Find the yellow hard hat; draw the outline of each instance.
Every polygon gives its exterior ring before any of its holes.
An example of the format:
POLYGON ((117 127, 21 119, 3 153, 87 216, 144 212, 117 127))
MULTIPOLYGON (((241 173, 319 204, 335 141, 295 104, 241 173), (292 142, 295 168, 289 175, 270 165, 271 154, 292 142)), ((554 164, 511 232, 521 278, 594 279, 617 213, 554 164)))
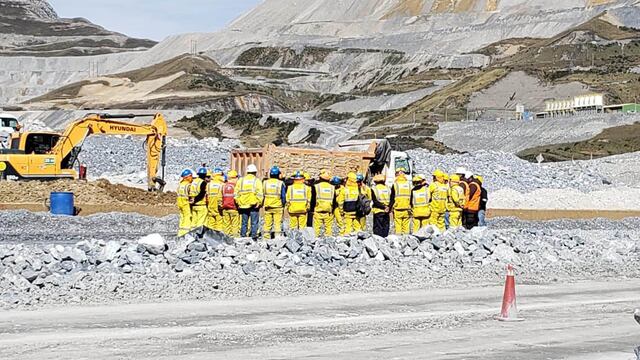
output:
POLYGON ((380 174, 373 176, 373 182, 378 183, 384 183, 386 180, 385 175, 381 174, 380 174))
POLYGON ((444 173, 442 177, 445 181, 449 181, 449 175, 446 173, 444 173))
POLYGON ((401 167, 397 169, 396 170, 396 174, 403 173, 403 174, 406 173, 406 169, 402 167, 401 167))
POLYGON ((451 174, 450 177, 450 181, 454 182, 458 182, 461 181, 460 175, 458 174, 451 174))
POLYGON ((481 185, 484 181, 483 180, 483 176, 477 175, 473 176, 480 182, 481 185))
POLYGON ((419 174, 415 174, 413 177, 413 182, 421 182, 425 180, 425 177, 423 175, 419 174))
POLYGON ((433 172, 433 176, 437 178, 442 178, 445 174, 442 170, 438 169, 433 172))
POLYGON ((310 180, 311 178, 310 174, 306 172, 303 172, 303 176, 305 180, 310 180))
POLYGON ((206 177, 213 177, 213 172, 209 169, 207 169, 206 177))
POLYGON ((357 181, 357 177, 356 173, 353 172, 349 172, 347 176, 347 180, 348 180, 352 182, 356 182, 357 181))
POLYGON ((320 179, 328 181, 331 179, 331 175, 328 170, 324 169, 323 168, 320 172, 319 177, 320 179))
POLYGON ((233 170, 232 170, 228 172, 227 176, 228 178, 232 178, 233 179, 238 177, 238 175, 237 171, 233 170))

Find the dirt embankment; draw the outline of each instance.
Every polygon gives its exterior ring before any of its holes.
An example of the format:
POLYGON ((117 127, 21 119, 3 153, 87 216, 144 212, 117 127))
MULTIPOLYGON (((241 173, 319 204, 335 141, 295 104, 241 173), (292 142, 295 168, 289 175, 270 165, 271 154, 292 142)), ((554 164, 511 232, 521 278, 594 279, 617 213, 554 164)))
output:
POLYGON ((162 217, 176 212, 176 194, 171 192, 163 193, 156 193, 120 185, 114 185, 105 180, 99 180, 94 182, 62 180, 48 182, 34 181, 19 182, 7 181, 0 182, 0 210, 11 210, 22 209, 32 211, 48 211, 45 202, 49 197, 51 192, 73 192, 75 205, 80 211, 79 215, 85 216, 100 213, 117 212, 138 213, 150 216, 162 217))

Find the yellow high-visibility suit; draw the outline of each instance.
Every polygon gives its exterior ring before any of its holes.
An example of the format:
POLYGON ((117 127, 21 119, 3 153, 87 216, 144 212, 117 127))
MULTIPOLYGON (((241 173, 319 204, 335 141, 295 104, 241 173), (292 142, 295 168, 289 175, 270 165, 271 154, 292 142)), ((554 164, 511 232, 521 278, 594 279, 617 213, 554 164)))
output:
POLYGON ((412 205, 413 225, 413 233, 424 227, 428 226, 430 223, 430 218, 431 212, 429 202, 429 197, 428 186, 425 184, 418 187, 415 187, 412 191, 412 197, 411 201, 412 205))
POLYGON ((449 193, 449 187, 446 183, 442 182, 437 179, 429 185, 429 195, 431 200, 430 205, 431 213, 430 224, 436 226, 441 231, 446 231, 444 218, 447 208, 447 204, 449 193))
POLYGON ((315 204, 313 226, 315 231, 316 237, 322 236, 324 231, 324 236, 329 236, 332 234, 333 218, 333 212, 335 200, 335 187, 325 180, 321 180, 319 183, 315 184, 316 203, 315 204))
POLYGON ((395 232, 398 235, 409 234, 410 230, 411 193, 412 189, 411 184, 404 175, 397 176, 393 189, 393 213, 395 232))
POLYGON ((465 202, 465 192, 462 186, 457 182, 451 182, 448 199, 447 205, 447 209, 449 212, 449 224, 450 228, 457 228, 462 227, 462 218, 463 210, 465 202))
POLYGON ((192 206, 191 210, 192 214, 192 224, 191 222, 192 229, 205 225, 208 211, 207 207, 206 186, 205 189, 205 194, 201 194, 202 184, 206 181, 201 178, 195 178, 191 184, 190 189, 190 198, 194 199, 192 206), (204 195, 198 200, 194 200, 199 195, 204 195))
POLYGON ((344 202, 340 203, 340 200, 344 201, 344 189, 342 185, 337 187, 335 192, 336 200, 335 208, 333 212, 338 233, 338 234, 343 236, 346 235, 345 230, 344 216, 343 209, 344 202))
POLYGON ((356 211, 359 194, 359 188, 357 182, 349 180, 347 180, 346 185, 342 189, 337 200, 338 204, 342 204, 342 206, 344 217, 344 234, 347 235, 361 230, 361 225, 356 216, 356 211))
POLYGON ((222 190, 224 185, 224 181, 222 175, 216 175, 209 183, 207 186, 207 202, 208 214, 206 224, 207 227, 216 231, 224 232, 224 226, 221 208, 222 202, 222 190))
POLYGON ((177 199, 176 203, 179 210, 179 223, 178 236, 183 236, 187 234, 192 229, 191 224, 191 207, 189 195, 191 186, 191 180, 182 180, 178 186, 177 191, 177 199))
POLYGON ((293 185, 289 186, 286 193, 286 207, 290 217, 290 229, 295 230, 301 230, 307 227, 307 214, 310 207, 311 197, 312 195, 310 187, 304 184, 304 180, 295 180, 293 185))
POLYGON ((264 193, 264 217, 263 235, 264 239, 270 239, 270 233, 273 232, 275 237, 281 235, 282 231, 282 225, 284 206, 282 196, 283 187, 284 185, 282 181, 276 178, 271 178, 264 181, 263 185, 264 193))
POLYGON ((263 203, 264 197, 263 186, 261 181, 257 179, 255 175, 251 174, 248 174, 239 180, 235 187, 235 199, 239 209, 248 209, 254 207, 259 207, 263 203))

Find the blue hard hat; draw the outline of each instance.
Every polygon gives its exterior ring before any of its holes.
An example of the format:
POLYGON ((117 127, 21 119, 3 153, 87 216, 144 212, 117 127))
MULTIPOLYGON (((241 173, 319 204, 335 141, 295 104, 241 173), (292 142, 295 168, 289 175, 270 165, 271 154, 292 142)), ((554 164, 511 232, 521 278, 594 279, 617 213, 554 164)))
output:
POLYGON ((364 180, 364 175, 360 174, 357 174, 356 180, 358 181, 356 182, 363 182, 364 180))
POLYGON ((300 171, 296 171, 293 175, 293 179, 298 179, 296 180, 304 179, 304 176, 302 172, 300 171))
POLYGON ((330 183, 334 185, 338 185, 342 183, 342 179, 341 178, 337 176, 333 176, 330 181, 330 183))
POLYGON ((224 173, 222 169, 223 168, 217 167, 215 169, 214 167, 213 174, 216 175, 222 175, 224 173))
POLYGON ((273 176, 279 176, 281 172, 279 167, 277 166, 273 166, 270 170, 270 175, 273 176))
POLYGON ((188 169, 186 169, 182 171, 181 176, 181 177, 185 178, 183 177, 193 176, 193 174, 192 170, 188 169))
POLYGON ((197 170, 197 174, 200 175, 206 175, 208 171, 207 168, 203 167, 201 167, 197 170))

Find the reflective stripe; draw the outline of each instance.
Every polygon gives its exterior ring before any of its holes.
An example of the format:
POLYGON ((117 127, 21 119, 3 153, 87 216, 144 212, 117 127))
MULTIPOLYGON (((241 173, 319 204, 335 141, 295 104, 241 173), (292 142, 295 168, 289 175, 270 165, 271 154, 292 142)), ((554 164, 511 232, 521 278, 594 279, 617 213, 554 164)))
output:
POLYGON ((373 191, 378 201, 385 205, 388 205, 390 201, 390 196, 391 192, 387 186, 381 184, 377 184, 373 189, 373 191))
POLYGON ((356 201, 358 200, 359 192, 359 191, 357 188, 353 189, 348 188, 350 187, 345 187, 344 190, 345 198, 345 202, 349 202, 356 201))
POLYGON ((249 183, 244 177, 242 180, 241 178, 240 190, 239 188, 238 194, 242 195, 243 194, 252 193, 256 191, 256 183, 257 179, 255 178, 251 179, 250 181, 250 187, 247 186, 249 183))
POLYGON ((428 205, 429 200, 428 191, 427 187, 425 186, 421 188, 413 191, 413 205, 417 207, 425 206, 428 205))
POLYGON ((178 198, 184 198, 188 199, 189 197, 189 193, 191 185, 190 183, 181 183, 178 188, 177 190, 177 194, 178 198))
POLYGON ((223 184, 215 182, 210 182, 208 185, 207 194, 209 198, 215 197, 219 197, 221 193, 223 188, 223 184))
POLYGON ((448 198, 448 193, 449 187, 445 184, 440 184, 438 183, 436 188, 434 192, 433 193, 433 200, 436 201, 446 201, 448 198))
POLYGON ((269 179, 264 182, 264 195, 267 196, 276 196, 279 198, 281 194, 282 184, 283 183, 279 180, 275 179, 269 179))
POLYGON ((305 188, 293 188, 292 186, 291 191, 290 202, 307 202, 307 192, 305 188))
POLYGON ((316 184, 316 194, 317 200, 332 201, 333 201, 335 193, 335 188, 331 185, 327 183, 319 183, 321 184, 316 184))
POLYGON ((411 185, 407 182, 402 182, 394 184, 395 190, 395 197, 398 198, 410 198, 411 194, 411 185))

